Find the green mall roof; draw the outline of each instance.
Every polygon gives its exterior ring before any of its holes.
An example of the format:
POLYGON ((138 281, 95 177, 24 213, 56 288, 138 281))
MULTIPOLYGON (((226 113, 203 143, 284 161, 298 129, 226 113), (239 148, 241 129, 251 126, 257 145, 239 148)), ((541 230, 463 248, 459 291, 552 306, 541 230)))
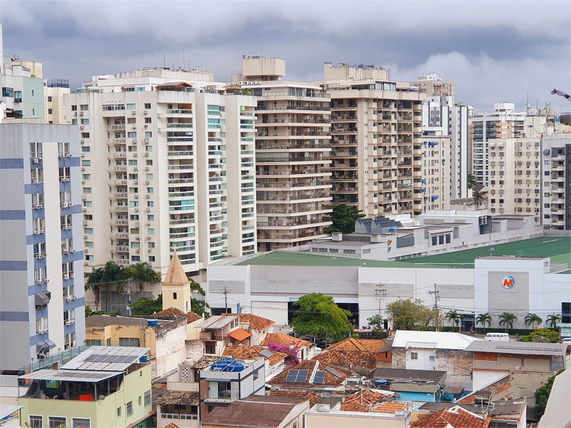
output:
POLYGON ((474 267, 474 262, 477 258, 491 255, 490 248, 495 248, 493 256, 500 256, 504 255, 535 258, 550 258, 552 263, 567 263, 571 269, 571 237, 551 236, 518 241, 435 255, 412 257, 395 261, 383 261, 320 255, 296 252, 276 251, 265 253, 237 263, 236 266, 255 265, 328 266, 355 266, 378 267, 388 267, 461 268, 470 269, 474 267))

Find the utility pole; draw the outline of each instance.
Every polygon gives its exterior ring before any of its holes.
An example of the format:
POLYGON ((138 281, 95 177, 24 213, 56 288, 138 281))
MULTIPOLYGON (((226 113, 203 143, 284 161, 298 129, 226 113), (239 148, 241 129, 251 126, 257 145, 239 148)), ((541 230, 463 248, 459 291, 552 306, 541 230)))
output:
POLYGON ((225 287, 223 292, 224 296, 225 304, 225 311, 226 315, 228 313, 228 309, 227 298, 228 292, 227 287, 225 287))
MULTIPOLYGON (((376 287, 375 293, 376 297, 379 301, 379 313, 380 321, 383 322, 382 311, 382 300, 387 297, 386 296, 386 288, 385 290, 386 285, 382 283, 378 283, 380 284, 376 284, 377 289, 376 287)), ((381 325, 379 325, 379 328, 381 328, 381 325)))
POLYGON ((434 283, 434 289, 433 291, 429 291, 429 294, 434 294, 434 308, 436 312, 436 332, 440 331, 439 330, 439 319, 438 302, 440 299, 439 292, 436 287, 436 283, 434 283))

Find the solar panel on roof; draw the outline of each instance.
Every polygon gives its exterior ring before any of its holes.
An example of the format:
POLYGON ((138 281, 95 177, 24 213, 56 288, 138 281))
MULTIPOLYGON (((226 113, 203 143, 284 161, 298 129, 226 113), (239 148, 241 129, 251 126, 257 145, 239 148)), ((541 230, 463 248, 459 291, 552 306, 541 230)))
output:
POLYGON ((335 370, 330 367, 326 367, 326 369, 325 370, 329 372, 335 376, 341 379, 343 376, 335 370))
POLYGON ((307 370, 298 370, 296 381, 296 382, 300 383, 306 382, 309 371, 307 370))
POLYGON ((293 383, 296 381, 297 375, 298 370, 290 370, 287 375, 286 380, 287 383, 293 383))
POLYGON ((268 350, 264 350, 260 352, 261 355, 267 358, 271 358, 274 354, 270 351, 268 350))
POLYGON ((314 384, 323 384, 325 379, 326 373, 326 372, 321 371, 317 371, 314 378, 314 384))

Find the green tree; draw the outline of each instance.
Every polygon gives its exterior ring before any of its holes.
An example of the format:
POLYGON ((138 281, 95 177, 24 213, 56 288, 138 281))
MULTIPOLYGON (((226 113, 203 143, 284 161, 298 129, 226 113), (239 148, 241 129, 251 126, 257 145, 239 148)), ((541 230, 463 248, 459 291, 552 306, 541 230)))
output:
POLYGON ((388 304, 386 309, 389 314, 389 318, 392 322, 393 328, 395 330, 419 330, 426 329, 432 321, 436 319, 436 312, 424 306, 424 301, 420 299, 399 299, 388 304))
POLYGON ((551 329, 546 328, 542 328, 533 331, 528 335, 522 337, 522 341, 527 342, 544 342, 557 343, 561 342, 561 336, 558 332, 551 329))
POLYGON ((459 314, 456 310, 452 310, 446 313, 446 318, 449 322, 450 321, 457 326, 458 326, 459 322, 463 319, 464 316, 461 314, 459 314))
MULTIPOLYGON (((95 296, 95 303, 99 304, 101 297, 101 290, 105 291, 109 294, 114 289, 120 295, 122 295, 126 284, 130 281, 134 281, 138 283, 139 289, 142 289, 144 282, 157 283, 161 281, 161 273, 155 271, 145 262, 134 264, 127 267, 117 264, 112 261, 108 261, 103 268, 94 269, 92 273, 86 275, 87 279, 85 286, 85 290, 91 290, 95 296)), ((105 312, 107 312, 107 298, 105 304, 105 312)))
POLYGON ((366 217, 356 207, 343 204, 332 206, 327 207, 332 209, 330 216, 333 223, 327 230, 328 233, 337 232, 341 232, 344 234, 349 234, 355 232, 355 222, 360 218, 366 217))
POLYGON ((142 297, 136 302, 130 305, 131 311, 131 315, 151 315, 162 310, 163 309, 162 294, 159 294, 156 300, 150 299, 151 298, 142 297))
POLYGON ((480 324, 483 325, 484 329, 484 334, 485 332, 486 324, 487 324, 489 328, 491 326, 492 318, 489 314, 490 313, 486 313, 482 314, 479 314, 477 318, 476 316, 476 324, 480 324))
POLYGON ((471 189, 478 184, 476 177, 472 174, 468 174, 468 188, 471 189))
POLYGON ((513 328, 513 325, 516 320, 517 322, 517 316, 511 313, 505 312, 499 316, 499 325, 507 327, 506 328, 506 332, 507 332, 513 328))
MULTIPOLYGON (((191 310, 197 314, 202 316, 209 317, 210 313, 205 309, 210 307, 205 300, 195 298, 191 297, 191 310)), ((201 296, 205 296, 205 292, 203 288, 197 282, 190 278, 191 291, 199 293, 201 296)))
POLYGON ((368 322, 371 327, 372 327, 373 333, 378 339, 386 339, 388 336, 388 332, 384 330, 384 322, 383 318, 379 315, 378 314, 368 318, 368 322))
POLYGON ((553 314, 548 315, 546 322, 551 326, 549 327, 553 328, 553 329, 557 327, 557 322, 558 324, 561 320, 561 315, 553 313, 555 314, 553 314))
POLYGON ((478 207, 484 202, 484 197, 482 193, 480 191, 476 190, 474 191, 473 192, 473 200, 477 208, 478 207))
POLYGON ((540 325, 543 321, 541 317, 540 317, 536 314, 528 313, 525 318, 525 324, 532 327, 533 329, 533 324, 535 324, 540 325))
POLYGON ((546 384, 537 389, 535 393, 535 402, 534 415, 536 419, 540 419, 543 415, 545 411, 546 407, 553 385, 556 376, 557 376, 565 371, 565 369, 560 369, 555 375, 551 377, 547 380, 546 384))
POLYGON ((351 314, 349 311, 339 308, 332 298, 321 293, 312 293, 301 297, 293 305, 300 308, 294 313, 291 323, 296 334, 317 336, 320 338, 331 338, 335 341, 342 340, 347 334, 352 332, 353 328, 349 321, 351 314))

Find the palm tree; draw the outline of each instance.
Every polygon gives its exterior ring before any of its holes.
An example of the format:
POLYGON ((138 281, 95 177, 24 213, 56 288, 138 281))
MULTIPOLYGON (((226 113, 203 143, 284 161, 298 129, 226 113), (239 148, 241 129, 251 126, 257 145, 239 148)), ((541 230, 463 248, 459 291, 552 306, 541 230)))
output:
POLYGON ((538 325, 540 325, 543 321, 541 317, 540 317, 536 314, 528 313, 525 318, 525 324, 532 327, 533 329, 533 324, 535 323, 538 325))
POLYGON ((463 315, 458 313, 456 310, 452 310, 446 313, 446 319, 452 322, 457 325, 463 319, 463 315))
POLYGON ((471 174, 468 174, 468 188, 470 189, 474 187, 474 186, 478 184, 477 180, 475 176, 471 174))
POLYGON ((479 207, 484 201, 484 197, 482 193, 480 191, 476 190, 474 191, 473 192, 473 199, 476 206, 477 207, 479 207))
POLYGON ((555 329, 557 324, 557 323, 561 321, 561 315, 553 313, 555 314, 552 314, 548 315, 546 322, 549 324, 552 329, 555 329))
POLYGON ((499 325, 502 325, 506 327, 506 332, 507 332, 513 328, 513 325, 516 320, 517 322, 517 316, 511 313, 505 312, 499 316, 499 325))
POLYGON ((490 327, 491 326, 492 318, 489 314, 490 313, 486 313, 482 314, 479 314, 477 318, 476 319, 476 324, 482 324, 484 328, 484 335, 485 333, 485 329, 487 323, 488 327, 490 327))

